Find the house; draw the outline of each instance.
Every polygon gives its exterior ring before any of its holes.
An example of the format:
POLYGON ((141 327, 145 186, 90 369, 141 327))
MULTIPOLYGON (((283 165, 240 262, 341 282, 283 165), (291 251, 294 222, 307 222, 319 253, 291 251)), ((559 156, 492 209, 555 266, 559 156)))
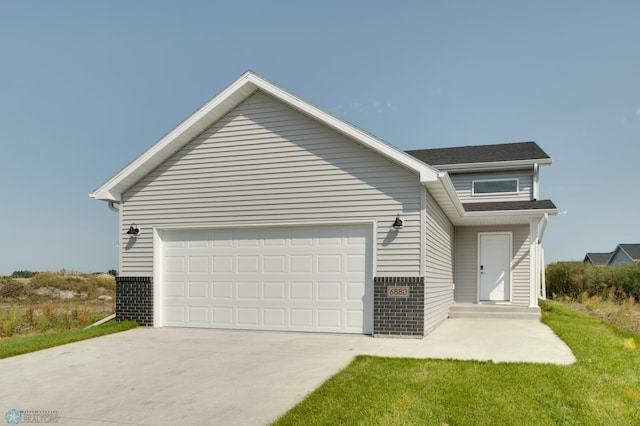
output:
POLYGON ((422 337, 446 319, 454 305, 507 306, 540 315, 537 301, 541 291, 542 257, 541 243, 548 216, 558 214, 553 202, 539 199, 539 167, 552 163, 550 157, 534 142, 411 151, 403 151, 305 101, 257 75, 249 70, 91 194, 96 199, 105 201, 119 216, 119 270, 116 309, 118 319, 133 319, 142 325, 350 333, 422 337))
POLYGON ((611 251, 607 253, 587 253, 583 261, 584 263, 588 263, 592 265, 607 265, 612 253, 611 251))
POLYGON ((603 253, 588 253, 585 255, 584 262, 594 265, 603 265, 614 266, 625 263, 640 263, 640 244, 618 244, 613 252, 603 253))
POLYGON ((609 260, 608 261, 608 265, 615 266, 624 263, 640 263, 640 244, 618 244, 614 251, 613 251, 609 260))

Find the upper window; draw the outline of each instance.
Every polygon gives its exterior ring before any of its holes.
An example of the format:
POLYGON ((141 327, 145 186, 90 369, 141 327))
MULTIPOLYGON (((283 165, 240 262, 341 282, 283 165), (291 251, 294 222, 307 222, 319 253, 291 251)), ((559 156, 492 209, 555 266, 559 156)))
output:
POLYGON ((519 191, 519 182, 517 178, 511 179, 501 179, 479 180, 474 180, 472 183, 472 195, 506 194, 517 194, 519 191))

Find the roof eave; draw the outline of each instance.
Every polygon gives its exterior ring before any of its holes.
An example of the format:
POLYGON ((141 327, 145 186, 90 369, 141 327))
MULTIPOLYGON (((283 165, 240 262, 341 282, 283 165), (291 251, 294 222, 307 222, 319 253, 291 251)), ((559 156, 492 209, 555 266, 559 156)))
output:
POLYGON ((524 209, 522 210, 491 210, 485 211, 465 212, 465 216, 470 218, 477 217, 489 217, 487 216, 495 217, 499 216, 508 217, 535 217, 539 216, 541 217, 547 214, 551 216, 554 216, 558 214, 558 209, 524 209))
POLYGON ((551 158, 544 158, 540 159, 517 160, 509 161, 500 161, 492 162, 474 163, 442 164, 434 166, 440 170, 445 170, 451 172, 467 172, 491 170, 509 170, 534 167, 536 163, 540 166, 546 165, 550 165, 552 162, 551 158))

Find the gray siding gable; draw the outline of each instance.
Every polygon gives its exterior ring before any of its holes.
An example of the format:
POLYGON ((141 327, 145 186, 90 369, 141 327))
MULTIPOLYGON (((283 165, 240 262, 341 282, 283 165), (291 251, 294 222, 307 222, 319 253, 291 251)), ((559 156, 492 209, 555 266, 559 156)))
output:
POLYGON ((132 275, 152 274, 153 250, 150 229, 154 227, 193 226, 238 226, 260 224, 368 221, 377 223, 376 273, 392 276, 419 276, 421 267, 420 229, 421 193, 423 189, 418 175, 300 113, 259 90, 124 193, 121 208, 122 261, 121 273, 132 275), (136 223, 144 232, 132 243, 125 234, 130 223, 136 223), (398 212, 403 215, 405 226, 401 233, 390 232, 390 226, 398 212))
POLYGON ((623 263, 640 262, 640 244, 619 244, 614 251, 609 261, 609 265, 617 265, 623 263))

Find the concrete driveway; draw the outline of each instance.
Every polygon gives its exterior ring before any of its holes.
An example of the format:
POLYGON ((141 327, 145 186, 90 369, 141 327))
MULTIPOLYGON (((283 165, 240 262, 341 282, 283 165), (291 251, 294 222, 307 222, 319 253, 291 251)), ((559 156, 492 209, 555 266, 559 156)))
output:
POLYGON ((184 424, 257 425, 269 423, 292 407, 331 376, 347 366, 356 354, 397 357, 474 359, 513 362, 517 361, 568 364, 576 361, 568 347, 540 322, 527 320, 449 319, 424 339, 386 339, 366 336, 164 328, 141 328, 7 359, 0 360, 0 415, 12 409, 55 417, 61 425, 180 425, 184 424))

